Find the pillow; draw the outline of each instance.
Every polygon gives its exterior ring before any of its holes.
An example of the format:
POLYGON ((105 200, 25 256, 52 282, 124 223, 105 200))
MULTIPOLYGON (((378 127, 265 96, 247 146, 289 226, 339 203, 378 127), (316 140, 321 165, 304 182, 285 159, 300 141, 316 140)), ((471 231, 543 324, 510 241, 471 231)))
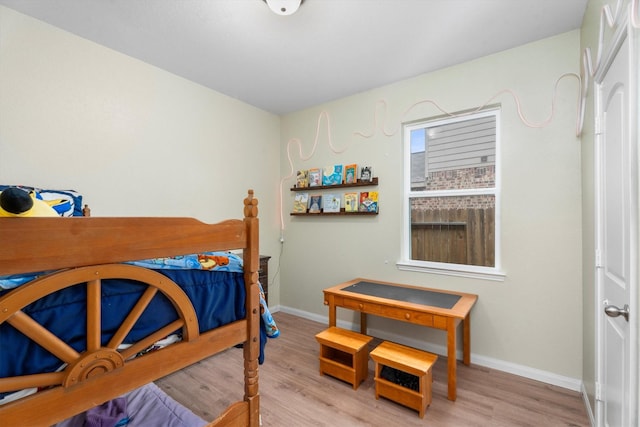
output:
POLYGON ((67 217, 74 216, 83 216, 82 209, 82 195, 73 190, 63 190, 39 189, 35 187, 23 186, 0 185, 0 192, 11 187, 15 187, 20 188, 30 193, 33 192, 36 198, 44 201, 48 204, 61 216, 67 217))
POLYGON ((4 189, 0 193, 0 216, 5 217, 45 217, 58 216, 58 213, 47 203, 35 197, 35 193, 30 193, 18 187, 12 187, 4 189))

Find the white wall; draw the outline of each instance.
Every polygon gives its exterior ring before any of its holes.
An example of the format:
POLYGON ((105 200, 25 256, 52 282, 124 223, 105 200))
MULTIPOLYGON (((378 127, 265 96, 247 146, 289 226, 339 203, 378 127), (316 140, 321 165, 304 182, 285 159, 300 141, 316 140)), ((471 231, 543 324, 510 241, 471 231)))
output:
POLYGON ((154 67, 0 6, 0 183, 30 185, 47 188, 75 189, 83 194, 94 216, 130 215, 135 216, 192 216, 210 222, 242 217, 247 189, 252 188, 259 200, 259 216, 261 220, 261 251, 274 256, 271 262, 276 262, 279 248, 276 209, 279 155, 278 144, 280 119, 276 116, 220 94, 154 67))
MULTIPOLYGON (((582 371, 581 219, 580 142, 576 135, 576 120, 579 85, 576 77, 562 78, 559 84, 555 116, 544 128, 527 128, 518 117, 514 100, 507 92, 490 101, 493 96, 506 89, 512 90, 520 100, 523 114, 532 122, 542 122, 550 115, 554 84, 563 73, 579 73, 579 31, 568 33, 436 72, 423 75, 283 117, 281 171, 284 177, 290 173, 287 152, 292 154, 293 170, 342 163, 371 164, 379 178, 380 214, 374 217, 291 217, 293 177, 284 181, 283 187, 284 233, 281 302, 283 308, 321 318, 327 315, 322 289, 356 277, 362 277, 479 294, 479 300, 472 312, 472 362, 510 366, 557 377, 555 382, 578 386, 582 371), (502 104, 502 263, 507 279, 501 282, 401 271, 394 266, 400 255, 402 214, 402 149, 401 122, 441 115, 431 103, 413 104, 431 99, 450 112, 475 108, 488 102, 502 104), (309 160, 301 161, 295 139, 300 138, 303 156, 311 156, 319 117, 321 124, 317 148, 309 160), (374 135, 368 138, 357 136, 355 131, 374 135)), ((422 345, 422 339, 446 346, 444 333, 384 319, 373 319, 369 326, 390 335, 399 341, 422 345)), ((355 322, 356 317, 349 311, 339 309, 339 319, 355 322)))

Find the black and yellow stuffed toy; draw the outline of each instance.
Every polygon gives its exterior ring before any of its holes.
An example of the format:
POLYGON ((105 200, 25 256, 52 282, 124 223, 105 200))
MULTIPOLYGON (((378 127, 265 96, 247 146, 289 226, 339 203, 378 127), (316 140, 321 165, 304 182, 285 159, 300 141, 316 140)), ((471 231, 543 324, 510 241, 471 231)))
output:
POLYGON ((38 198, 34 192, 29 193, 17 187, 9 187, 0 192, 0 217, 50 217, 59 216, 55 209, 48 203, 38 198))

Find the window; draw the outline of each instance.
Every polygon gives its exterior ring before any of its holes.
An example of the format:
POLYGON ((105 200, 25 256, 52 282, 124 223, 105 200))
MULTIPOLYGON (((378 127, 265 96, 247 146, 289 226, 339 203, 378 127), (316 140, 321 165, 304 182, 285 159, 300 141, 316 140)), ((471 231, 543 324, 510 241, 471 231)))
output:
POLYGON ((404 125, 405 167, 405 214, 402 257, 398 266, 402 269, 436 271, 443 273, 497 279, 502 275, 499 271, 499 150, 499 110, 494 109, 481 112, 410 123, 404 125))

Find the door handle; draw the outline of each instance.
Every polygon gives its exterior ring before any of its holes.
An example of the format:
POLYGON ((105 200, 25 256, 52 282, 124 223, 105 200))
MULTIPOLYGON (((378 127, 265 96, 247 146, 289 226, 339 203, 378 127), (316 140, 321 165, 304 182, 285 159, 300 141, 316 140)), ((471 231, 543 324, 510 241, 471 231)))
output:
POLYGON ((628 323, 629 317, 629 307, 626 303, 623 308, 624 309, 621 309, 613 305, 609 305, 605 306, 604 310, 606 315, 610 317, 617 317, 622 315, 628 323))

